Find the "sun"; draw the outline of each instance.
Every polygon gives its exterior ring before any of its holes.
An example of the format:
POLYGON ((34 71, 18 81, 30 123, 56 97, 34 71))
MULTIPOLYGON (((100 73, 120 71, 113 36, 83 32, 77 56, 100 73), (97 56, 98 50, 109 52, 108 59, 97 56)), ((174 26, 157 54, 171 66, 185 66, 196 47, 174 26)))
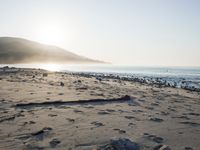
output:
POLYGON ((45 44, 54 45, 61 45, 59 44, 64 43, 66 38, 65 38, 67 33, 66 32, 66 27, 64 27, 64 23, 60 22, 62 21, 50 20, 43 20, 45 21, 40 21, 36 26, 35 33, 33 34, 36 34, 37 40, 38 41, 45 44))

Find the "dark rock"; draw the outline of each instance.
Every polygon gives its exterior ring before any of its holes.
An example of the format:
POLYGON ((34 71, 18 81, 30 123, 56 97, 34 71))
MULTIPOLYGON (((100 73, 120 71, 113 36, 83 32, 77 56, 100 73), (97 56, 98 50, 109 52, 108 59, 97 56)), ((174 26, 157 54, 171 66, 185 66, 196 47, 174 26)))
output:
POLYGON ((62 86, 63 88, 64 84, 63 82, 62 82, 60 82, 60 86, 62 86))
POLYGON ((157 143, 162 143, 163 142, 163 138, 161 137, 154 137, 153 140, 154 141, 157 143))
POLYGON ((185 146, 185 150, 193 150, 193 148, 187 146, 186 148, 185 146))
POLYGON ((123 134, 127 132, 124 130, 121 130, 117 131, 121 134, 123 134))
POLYGON ((123 116, 127 119, 135 119, 135 117, 133 116, 123 116))
POLYGON ((43 73, 43 77, 47 77, 48 75, 48 73, 43 73))
POLYGON ((136 143, 128 139, 124 138, 121 138, 117 139, 111 139, 109 143, 106 145, 100 147, 100 150, 140 150, 140 148, 139 144, 136 143))
POLYGON ((102 80, 102 78, 100 77, 96 77, 96 81, 97 80, 101 82, 102 80))
POLYGON ((43 140, 45 136, 48 132, 52 130, 52 128, 48 127, 44 127, 44 128, 38 131, 31 134, 31 135, 36 137, 37 139, 42 140, 43 140))
POLYGON ((49 142, 50 146, 53 148, 55 148, 58 144, 62 143, 57 139, 53 139, 53 140, 49 142))
POLYGON ((67 118, 66 119, 70 122, 75 122, 75 119, 67 118))

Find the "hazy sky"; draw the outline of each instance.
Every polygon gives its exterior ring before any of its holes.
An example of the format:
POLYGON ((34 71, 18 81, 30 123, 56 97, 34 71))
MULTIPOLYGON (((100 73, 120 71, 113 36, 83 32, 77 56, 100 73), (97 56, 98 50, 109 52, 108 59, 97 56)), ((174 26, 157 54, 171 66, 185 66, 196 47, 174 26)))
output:
POLYGON ((53 45, 56 45, 81 55, 118 64, 125 64, 145 66, 147 65, 172 66, 200 66, 200 0, 0 0, 0 36, 12 36, 25 38, 53 45))

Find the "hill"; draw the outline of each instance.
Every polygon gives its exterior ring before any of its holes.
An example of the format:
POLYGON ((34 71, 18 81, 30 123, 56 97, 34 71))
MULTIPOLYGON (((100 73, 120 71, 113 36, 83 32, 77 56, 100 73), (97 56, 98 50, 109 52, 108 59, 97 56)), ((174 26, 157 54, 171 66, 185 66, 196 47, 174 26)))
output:
POLYGON ((58 47, 54 46, 47 45, 32 41, 20 38, 8 37, 0 37, 0 64, 19 64, 40 63, 63 63, 61 64, 70 63, 105 63, 100 61, 81 56, 78 55, 58 47))

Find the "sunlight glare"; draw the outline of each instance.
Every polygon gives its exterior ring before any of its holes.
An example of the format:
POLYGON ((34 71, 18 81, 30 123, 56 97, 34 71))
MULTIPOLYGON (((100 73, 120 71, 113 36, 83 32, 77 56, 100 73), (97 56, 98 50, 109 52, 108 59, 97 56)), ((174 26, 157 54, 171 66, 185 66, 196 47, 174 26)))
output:
POLYGON ((41 67, 39 68, 44 69, 50 71, 60 71, 61 70, 61 66, 57 64, 43 64, 39 66, 41 67))
POLYGON ((42 43, 52 45, 61 45, 59 44, 64 43, 66 38, 65 35, 67 35, 66 31, 66 27, 63 26, 65 25, 60 22, 55 20, 49 20, 45 21, 39 22, 40 23, 36 26, 37 40, 41 42, 42 43))

